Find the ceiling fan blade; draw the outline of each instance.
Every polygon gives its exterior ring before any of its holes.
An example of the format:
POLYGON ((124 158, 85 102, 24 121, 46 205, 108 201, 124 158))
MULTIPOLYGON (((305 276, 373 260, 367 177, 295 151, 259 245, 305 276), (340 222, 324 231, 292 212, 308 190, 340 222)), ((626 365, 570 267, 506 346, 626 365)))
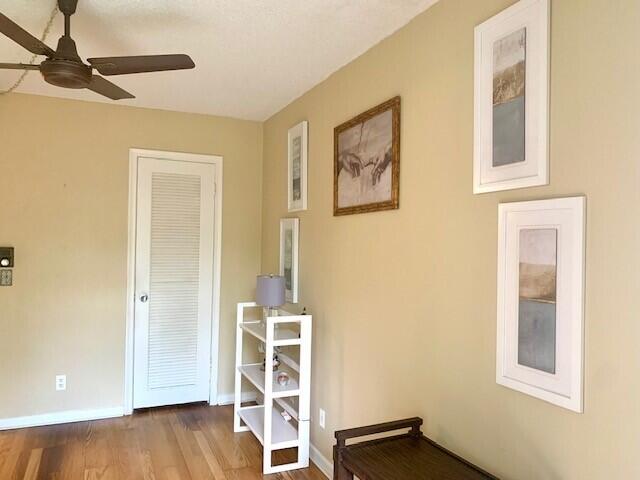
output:
POLYGON ((107 80, 97 75, 93 75, 90 83, 87 87, 88 89, 113 100, 128 99, 135 98, 133 95, 107 80))
POLYGON ((22 70, 39 70, 39 65, 27 64, 16 64, 4 63, 0 63, 0 69, 22 70))
POLYGON ((55 53, 52 49, 4 15, 0 13, 0 32, 8 37, 32 53, 39 55, 51 56, 55 53))
POLYGON ((121 57, 112 57, 90 58, 86 60, 103 75, 111 75, 130 74, 148 72, 190 69, 196 67, 189 55, 179 54, 174 55, 129 56, 121 57))

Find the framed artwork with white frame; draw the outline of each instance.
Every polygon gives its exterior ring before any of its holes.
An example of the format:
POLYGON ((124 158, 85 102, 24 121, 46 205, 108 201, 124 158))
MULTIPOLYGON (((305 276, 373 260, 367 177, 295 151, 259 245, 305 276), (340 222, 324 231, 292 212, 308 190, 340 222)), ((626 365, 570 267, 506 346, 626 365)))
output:
POLYGON ((280 220, 280 263, 279 274, 285 278, 285 298, 288 303, 298 303, 298 297, 299 249, 299 218, 284 218, 280 220))
POLYGON ((549 184, 548 136, 549 34, 549 0, 521 0, 475 28, 474 121, 474 165, 473 174, 475 194, 543 185, 549 184))
POLYGON ((497 348, 496 380, 499 384, 577 412, 583 412, 583 323, 585 198, 581 196, 537 201, 505 203, 499 205, 497 348))
POLYGON ((288 212, 307 210, 307 174, 308 152, 308 121, 303 121, 288 130, 288 212))

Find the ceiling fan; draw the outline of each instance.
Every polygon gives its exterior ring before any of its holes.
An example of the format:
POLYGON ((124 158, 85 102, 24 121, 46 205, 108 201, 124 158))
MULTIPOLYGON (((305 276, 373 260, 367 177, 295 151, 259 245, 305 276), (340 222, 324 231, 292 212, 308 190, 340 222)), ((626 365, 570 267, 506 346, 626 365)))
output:
POLYGON ((29 70, 39 70, 46 82, 59 87, 78 89, 86 88, 113 100, 136 98, 133 95, 102 77, 93 73, 94 69, 104 76, 149 72, 188 69, 194 68, 195 64, 189 56, 185 54, 88 58, 88 64, 83 63, 77 52, 76 44, 70 35, 70 17, 75 13, 78 0, 58 0, 59 10, 64 14, 64 34, 60 39, 55 51, 29 33, 0 12, 0 32, 34 54, 46 56, 46 60, 39 64, 14 64, 0 63, 0 69, 29 70))

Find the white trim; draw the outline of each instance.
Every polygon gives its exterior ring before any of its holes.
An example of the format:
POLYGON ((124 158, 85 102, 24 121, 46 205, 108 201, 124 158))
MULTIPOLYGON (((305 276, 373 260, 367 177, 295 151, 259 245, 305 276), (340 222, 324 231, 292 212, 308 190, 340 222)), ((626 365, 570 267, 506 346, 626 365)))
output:
POLYGON ((310 459, 318 468, 328 479, 333 479, 333 462, 323 456, 319 449, 314 445, 310 443, 310 459))
POLYGON ((217 400, 218 394, 219 362, 219 338, 220 324, 221 282, 222 246, 223 208, 223 158, 220 156, 215 168, 216 181, 215 188, 215 208, 214 257, 214 276, 212 332, 211 357, 212 360, 210 384, 211 382, 209 404, 214 405, 217 400))
POLYGON ((135 266, 136 230, 137 194, 137 155, 134 150, 130 150, 129 157, 129 189, 128 212, 127 288, 126 311, 124 388, 124 411, 125 415, 130 415, 133 411, 133 360, 134 328, 135 266))
POLYGON ((133 373, 134 351, 133 344, 135 280, 136 213, 137 209, 137 170, 138 158, 142 157, 211 164, 215 166, 215 228, 214 249, 213 292, 210 387, 209 404, 214 406, 218 402, 218 366, 220 315, 221 259, 222 241, 222 212, 223 190, 223 156, 130 148, 129 153, 129 199, 128 216, 129 220, 128 235, 127 285, 125 349, 124 396, 124 415, 130 415, 133 411, 133 373))
POLYGON ((29 416, 0 419, 0 430, 6 430, 60 424, 120 417, 124 415, 124 410, 121 405, 120 407, 114 407, 98 409, 65 411, 29 416))
MULTIPOLYGON (((222 406, 229 405, 233 405, 235 401, 235 395, 232 391, 232 393, 220 394, 217 398, 217 405, 222 406)), ((252 402, 257 400, 257 392, 242 392, 241 402, 252 402)))

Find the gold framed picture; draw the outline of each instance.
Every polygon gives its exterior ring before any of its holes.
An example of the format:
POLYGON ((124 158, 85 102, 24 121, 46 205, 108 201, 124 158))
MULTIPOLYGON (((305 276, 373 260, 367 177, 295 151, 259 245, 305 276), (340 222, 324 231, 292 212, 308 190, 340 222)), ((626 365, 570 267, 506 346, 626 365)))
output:
POLYGON ((397 96, 379 105, 334 128, 334 216, 389 210, 399 208, 400 129, 401 98, 397 96))

